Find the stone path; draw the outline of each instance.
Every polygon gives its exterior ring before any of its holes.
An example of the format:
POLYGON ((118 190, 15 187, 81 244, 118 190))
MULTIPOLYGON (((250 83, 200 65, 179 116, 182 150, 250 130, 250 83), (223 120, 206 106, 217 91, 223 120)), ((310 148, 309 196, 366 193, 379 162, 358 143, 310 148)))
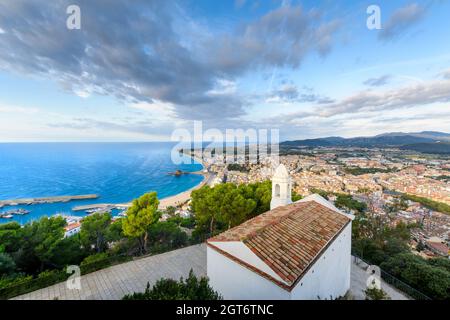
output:
MULTIPOLYGON (((368 274, 366 272, 367 265, 362 262, 356 263, 356 259, 352 256, 351 279, 351 294, 355 300, 365 300, 365 295, 364 291, 366 290, 366 282, 368 278, 368 274)), ((381 289, 385 291, 392 300, 408 300, 409 298, 401 292, 385 282, 381 279, 381 289)))
POLYGON ((61 283, 14 298, 22 300, 51 300, 55 299, 64 300, 114 300, 121 299, 124 295, 135 292, 143 292, 148 281, 152 286, 157 280, 164 278, 170 278, 178 280, 181 277, 187 277, 191 268, 197 276, 206 276, 206 246, 203 244, 188 247, 157 255, 139 259, 104 269, 85 275, 81 277, 81 290, 72 290, 68 289, 65 282, 61 283))
MULTIPOLYGON (((126 294, 144 291, 148 281, 152 285, 161 278, 171 278, 177 280, 181 277, 187 277, 191 268, 197 276, 206 276, 206 245, 202 244, 184 248, 161 254, 144 258, 114 266, 85 275, 81 277, 81 290, 69 290, 64 282, 17 297, 14 299, 31 300, 51 300, 55 299, 64 300, 111 300, 120 299, 126 294)), ((366 287, 367 274, 364 265, 358 264, 352 258, 351 281, 351 294, 355 300, 365 300, 364 291, 366 287)), ((405 295, 382 281, 381 285, 383 290, 394 300, 408 300, 405 295)))

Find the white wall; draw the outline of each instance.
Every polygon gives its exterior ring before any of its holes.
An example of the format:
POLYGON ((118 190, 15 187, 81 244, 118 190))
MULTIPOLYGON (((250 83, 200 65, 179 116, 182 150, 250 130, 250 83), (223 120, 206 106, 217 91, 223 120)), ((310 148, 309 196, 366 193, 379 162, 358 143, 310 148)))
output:
POLYGON ((207 249, 207 274, 210 280, 211 286, 223 296, 227 300, 233 299, 240 300, 265 300, 269 299, 278 300, 303 300, 330 299, 334 299, 345 294, 350 289, 351 249, 351 224, 349 224, 341 233, 337 239, 333 242, 297 284, 295 288, 290 292, 283 289, 271 281, 266 279, 261 276, 219 253, 215 250, 209 247, 207 249))
POLYGON ((240 300, 288 300, 290 296, 289 292, 285 290, 268 280, 219 253, 213 249, 207 246, 207 274, 210 280, 210 285, 223 296, 224 299, 229 300, 235 299, 240 300))
POLYGON ((344 295, 350 288, 351 260, 351 222, 341 233, 338 238, 334 241, 320 257, 320 258, 307 272, 291 292, 291 298, 295 300, 310 300, 323 299, 334 299, 344 295))

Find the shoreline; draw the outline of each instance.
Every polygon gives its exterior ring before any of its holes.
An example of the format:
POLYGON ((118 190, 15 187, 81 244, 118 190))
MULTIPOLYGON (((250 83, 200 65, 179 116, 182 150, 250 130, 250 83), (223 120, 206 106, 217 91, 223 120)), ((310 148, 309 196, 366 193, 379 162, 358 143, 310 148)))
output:
MULTIPOLYGON (((203 172, 206 166, 202 159, 194 156, 184 155, 201 164, 203 169, 193 172, 189 172, 189 174, 203 175, 203 180, 197 185, 187 190, 177 194, 160 199, 159 200, 160 202, 158 208, 160 210, 166 209, 166 208, 171 206, 176 207, 182 205, 187 202, 190 198, 192 191, 199 189, 213 180, 211 178, 215 175, 208 172, 203 172)), ((131 206, 132 202, 127 203, 111 204, 96 204, 74 207, 71 211, 83 211, 93 209, 109 208, 120 209, 126 209, 131 206)))
POLYGON ((175 207, 183 204, 189 200, 191 195, 192 191, 199 189, 208 183, 211 179, 212 174, 209 172, 202 172, 205 170, 206 166, 202 159, 197 157, 184 154, 186 156, 201 164, 202 168, 201 170, 189 173, 190 174, 198 174, 203 176, 204 178, 201 183, 185 191, 175 195, 160 199, 159 209, 165 209, 168 207, 173 206, 175 207))

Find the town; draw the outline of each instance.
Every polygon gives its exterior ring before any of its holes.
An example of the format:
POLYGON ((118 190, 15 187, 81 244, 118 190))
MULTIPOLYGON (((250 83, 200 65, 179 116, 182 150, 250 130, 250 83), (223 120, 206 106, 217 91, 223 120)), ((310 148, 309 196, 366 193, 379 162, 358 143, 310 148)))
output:
MULTIPOLYGON (((412 231, 411 249, 417 254, 425 258, 440 256, 448 257, 450 237, 450 160, 448 156, 428 155, 396 149, 370 148, 331 148, 321 147, 292 152, 282 149, 278 161, 287 167, 293 180, 293 191, 304 197, 316 193, 328 195, 330 200, 336 200, 336 195, 343 194, 350 195, 353 199, 365 203, 375 214, 386 217, 393 227, 401 222, 418 225, 412 231)), ((193 150, 192 154, 197 158, 202 158, 209 172, 215 174, 213 185, 225 182, 244 184, 267 181, 273 175, 274 159, 268 156, 257 163, 224 163, 210 150, 193 150)))

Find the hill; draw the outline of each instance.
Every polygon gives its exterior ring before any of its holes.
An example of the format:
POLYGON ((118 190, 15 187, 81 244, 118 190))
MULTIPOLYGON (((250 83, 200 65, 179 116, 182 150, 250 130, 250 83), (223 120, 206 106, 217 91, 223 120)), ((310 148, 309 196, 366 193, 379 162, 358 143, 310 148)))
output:
POLYGON ((398 147, 405 150, 411 150, 428 153, 438 153, 445 154, 449 153, 450 141, 450 134, 441 132, 425 131, 424 132, 408 133, 396 132, 383 134, 370 137, 357 137, 353 138, 331 137, 312 139, 289 141, 281 143, 281 148, 289 150, 290 149, 310 148, 319 147, 360 147, 364 148, 385 147, 398 147))

